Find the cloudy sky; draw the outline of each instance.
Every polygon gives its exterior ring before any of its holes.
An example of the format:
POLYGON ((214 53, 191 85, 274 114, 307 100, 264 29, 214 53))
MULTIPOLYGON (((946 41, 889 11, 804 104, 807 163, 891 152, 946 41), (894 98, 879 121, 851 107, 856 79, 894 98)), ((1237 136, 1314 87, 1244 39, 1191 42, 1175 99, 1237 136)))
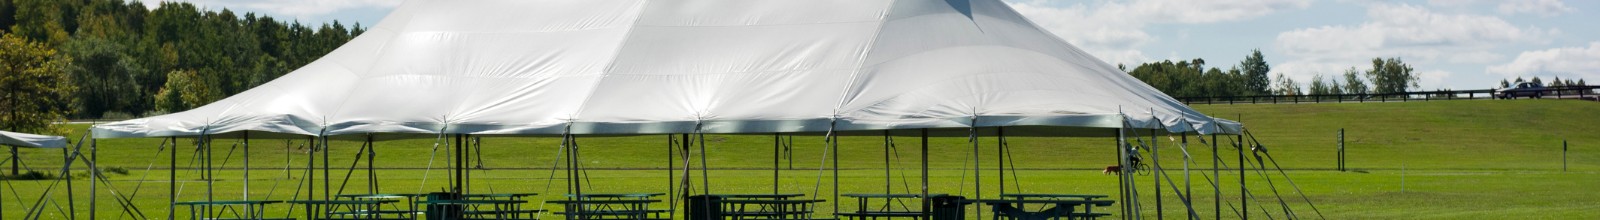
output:
MULTIPOLYGON (((1209 65, 1227 69, 1254 49, 1260 49, 1276 72, 1306 83, 1316 74, 1332 77, 1352 67, 1366 69, 1373 57, 1399 57, 1412 64, 1422 80, 1422 88, 1482 89, 1496 85, 1500 79, 1538 76, 1600 80, 1600 30, 1591 21, 1600 20, 1600 1, 1532 0, 1422 0, 1400 1, 1354 0, 1004 0, 1037 23, 1108 62, 1133 65, 1151 61, 1205 59, 1209 65)), ((213 9, 225 8, 291 18, 310 23, 337 21, 371 26, 403 0, 183 0, 213 9)), ((153 6, 155 0, 142 0, 153 6)))

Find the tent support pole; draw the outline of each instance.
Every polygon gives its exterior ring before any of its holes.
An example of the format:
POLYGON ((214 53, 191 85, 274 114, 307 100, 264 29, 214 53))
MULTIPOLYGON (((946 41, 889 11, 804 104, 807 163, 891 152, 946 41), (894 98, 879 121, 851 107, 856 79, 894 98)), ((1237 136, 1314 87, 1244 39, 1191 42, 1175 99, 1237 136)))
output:
POLYGON ((709 153, 706 145, 704 135, 699 124, 696 125, 695 133, 698 144, 701 151, 700 160, 702 166, 701 169, 702 173, 701 180, 702 178, 703 194, 708 197, 703 201, 702 207, 705 207, 704 213, 712 213, 710 209, 712 209, 709 195, 712 195, 709 185, 709 177, 708 168, 709 170, 707 159, 709 153))
POLYGON ((929 211, 931 198, 928 198, 929 190, 929 169, 928 152, 929 146, 928 129, 921 129, 921 185, 921 190, 922 206, 921 210, 923 219, 930 219, 931 215, 929 211))
POLYGON ((886 184, 884 194, 892 194, 892 183, 890 159, 890 143, 891 143, 889 130, 884 130, 884 164, 885 182, 886 184))
POLYGON ((322 160, 323 162, 323 180, 324 182, 323 186, 324 190, 323 196, 323 200, 331 200, 331 195, 333 192, 331 189, 331 166, 329 162, 330 155, 331 145, 327 139, 327 137, 319 134, 321 139, 320 143, 322 146, 321 151, 323 154, 322 160))
POLYGON ((999 183, 998 188, 1001 195, 1006 194, 1005 189, 1006 177, 1005 173, 1006 163, 1005 159, 1006 151, 1004 143, 1004 127, 997 127, 997 174, 999 178, 999 183))
POLYGON ((832 164, 833 180, 833 189, 832 187, 833 195, 833 210, 839 210, 839 204, 838 202, 840 197, 839 188, 839 163, 837 145, 839 136, 835 132, 833 128, 834 124, 830 123, 828 148, 832 164))
MULTIPOLYGON (((1125 144, 1125 124, 1117 130, 1116 135, 1116 159, 1119 169, 1115 172, 1120 176, 1130 175, 1125 171, 1129 171, 1128 167, 1125 144)), ((1130 216, 1130 207, 1128 203, 1128 188, 1126 178, 1122 177, 1118 177, 1119 195, 1121 213, 1121 219, 1132 219, 1130 216)))
POLYGON ((464 179, 465 174, 463 169, 464 161, 463 142, 461 134, 455 134, 454 139, 455 155, 453 155, 455 159, 453 168, 455 171, 452 189, 456 193, 465 194, 464 179))
MULTIPOLYGON (((1155 208, 1157 215, 1157 219, 1164 219, 1164 213, 1162 207, 1161 179, 1162 175, 1158 175, 1165 171, 1163 171, 1159 162, 1159 146, 1157 138, 1156 129, 1150 129, 1150 137, 1151 143, 1150 148, 1152 155, 1152 161, 1154 170, 1152 175, 1153 179, 1154 194, 1155 200, 1155 208)), ((1154 121, 1161 121, 1158 119, 1154 121)))
POLYGON ((210 203, 215 201, 214 194, 214 171, 215 169, 213 161, 214 153, 212 149, 210 138, 203 133, 197 138, 205 152, 205 162, 204 179, 206 183, 207 192, 206 199, 208 203, 205 210, 207 212, 205 216, 209 218, 213 217, 214 211, 212 206, 210 203))
POLYGON ((676 207, 676 200, 678 196, 676 189, 677 185, 676 183, 674 157, 676 140, 674 138, 674 134, 667 134, 668 139, 667 152, 668 158, 667 168, 668 172, 669 188, 669 207, 676 207))
POLYGON ((368 164, 367 164, 369 188, 368 193, 371 194, 376 194, 379 188, 377 175, 375 172, 375 146, 372 135, 370 134, 365 136, 365 141, 368 146, 368 164))
POLYGON ((174 150, 170 151, 169 178, 169 199, 167 220, 175 220, 175 210, 177 194, 176 191, 177 186, 176 177, 176 164, 177 148, 178 144, 175 137, 169 137, 169 139, 173 144, 174 150))
MULTIPOLYGON (((1180 146, 1183 146, 1184 160, 1184 176, 1185 188, 1184 197, 1185 205, 1189 210, 1193 210, 1192 187, 1190 172, 1190 164, 1193 162, 1187 149, 1187 134, 1181 135, 1180 146)), ((1194 211, 1188 212, 1187 219, 1195 219, 1196 217, 1194 211)))
POLYGON ((97 200, 99 180, 99 170, 97 164, 97 143, 94 139, 90 139, 90 154, 89 158, 90 162, 88 166, 90 169, 90 184, 89 217, 91 219, 98 219, 96 210, 97 208, 97 200))
MULTIPOLYGON (((668 140, 667 150, 668 156, 667 171, 668 169, 669 191, 669 207, 676 207, 676 200, 678 196, 676 189, 677 185, 676 183, 674 157, 676 156, 674 150, 676 142, 673 134, 667 134, 668 140)), ((676 212, 672 210, 668 212, 676 212)))
MULTIPOLYGON (((307 164, 306 171, 307 173, 305 181, 307 184, 306 190, 307 194, 306 200, 312 200, 315 196, 315 163, 316 153, 320 147, 319 142, 316 136, 310 136, 308 137, 310 144, 307 154, 307 164)), ((310 204, 306 204, 306 210, 310 211, 310 204)), ((311 216, 315 214, 307 214, 311 216)))
MULTIPOLYGON (((983 199, 981 187, 981 160, 979 152, 979 144, 977 130, 977 121, 975 117, 972 123, 972 127, 969 131, 969 141, 972 145, 973 156, 974 180, 975 186, 974 184, 975 192, 974 197, 979 200, 983 199)), ((979 210, 976 214, 978 219, 983 219, 983 213, 979 210)), ((983 206, 981 203, 975 203, 974 205, 981 211, 983 206)))
POLYGON ((249 175, 250 164, 249 155, 249 133, 250 132, 246 131, 241 132, 243 143, 242 141, 243 149, 243 159, 242 157, 244 163, 243 168, 243 186, 242 199, 248 201, 249 199, 249 184, 250 180, 249 175))
POLYGON ((1215 219, 1221 219, 1220 204, 1222 203, 1221 196, 1220 183, 1221 179, 1219 169, 1220 155, 1218 155, 1218 134, 1214 133, 1211 136, 1211 142, 1213 161, 1212 176, 1216 177, 1215 180, 1210 180, 1216 189, 1214 192, 1214 209, 1215 219))
POLYGON ((1241 201, 1241 207, 1242 219, 1248 220, 1248 201, 1246 191, 1247 189, 1245 183, 1245 170, 1244 166, 1245 158, 1243 152, 1246 146, 1243 145, 1242 135, 1237 135, 1238 139, 1235 145, 1237 148, 1239 163, 1237 164, 1239 172, 1239 178, 1241 193, 1240 199, 1241 201))
POLYGON ((773 132, 773 194, 778 194, 778 179, 779 159, 778 157, 784 148, 782 148, 782 143, 781 134, 778 134, 778 132, 773 132))
POLYGON ((63 172, 66 174, 65 179, 68 196, 68 213, 69 219, 76 219, 75 204, 73 200, 73 187, 71 175, 69 167, 72 162, 71 150, 67 148, 63 148, 62 150, 64 162, 64 169, 70 172, 63 172))

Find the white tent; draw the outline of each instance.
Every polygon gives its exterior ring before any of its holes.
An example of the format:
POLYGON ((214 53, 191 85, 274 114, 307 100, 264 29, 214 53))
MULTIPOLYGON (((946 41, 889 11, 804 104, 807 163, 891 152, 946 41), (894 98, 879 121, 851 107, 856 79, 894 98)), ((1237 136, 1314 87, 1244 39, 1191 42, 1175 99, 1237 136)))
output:
POLYGON ((0 131, 0 145, 33 148, 65 148, 67 145, 67 141, 65 137, 20 133, 5 131, 0 131))
POLYGON ((93 129, 97 138, 215 135, 251 131, 290 135, 411 134, 540 135, 563 134, 749 133, 849 131, 896 129, 1020 126, 1017 130, 1102 129, 1108 131, 1061 135, 1110 136, 1129 119, 1128 127, 1176 132, 1239 133, 1241 124, 1205 116, 1038 27, 999 0, 415 0, 404 3, 369 31, 322 58, 269 83, 197 109, 172 114, 99 125, 93 129))

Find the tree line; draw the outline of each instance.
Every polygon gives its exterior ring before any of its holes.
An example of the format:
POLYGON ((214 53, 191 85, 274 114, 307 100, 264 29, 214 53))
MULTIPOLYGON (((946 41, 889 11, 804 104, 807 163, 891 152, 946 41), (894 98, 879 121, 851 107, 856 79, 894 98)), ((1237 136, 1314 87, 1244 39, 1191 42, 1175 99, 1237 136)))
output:
POLYGON ((0 86, 7 103, 0 107, 1 129, 27 132, 50 133, 48 123, 68 118, 127 118, 187 110, 257 86, 317 59, 365 31, 359 24, 348 27, 338 22, 310 25, 250 13, 238 14, 228 9, 208 10, 184 2, 164 2, 152 10, 139 2, 118 0, 0 0, 0 70, 0 86))
POLYGON ((1241 61, 1225 70, 1215 67, 1207 67, 1204 59, 1196 59, 1176 62, 1169 60, 1145 63, 1128 70, 1122 65, 1118 66, 1131 75, 1172 97, 1230 97, 1276 95, 1324 95, 1347 94, 1376 94, 1402 92, 1418 88, 1419 79, 1413 68, 1400 58, 1373 58, 1371 67, 1366 70, 1360 70, 1356 67, 1351 67, 1339 75, 1326 77, 1318 73, 1309 83, 1303 85, 1280 73, 1275 76, 1269 75, 1271 68, 1259 50, 1254 50, 1241 61))

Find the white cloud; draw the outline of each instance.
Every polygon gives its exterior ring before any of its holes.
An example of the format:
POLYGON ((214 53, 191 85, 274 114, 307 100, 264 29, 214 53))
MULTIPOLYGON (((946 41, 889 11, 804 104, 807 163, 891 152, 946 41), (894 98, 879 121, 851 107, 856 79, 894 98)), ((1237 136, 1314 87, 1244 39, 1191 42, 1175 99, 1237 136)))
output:
POLYGON ((1448 71, 1438 70, 1417 70, 1412 73, 1418 77, 1420 90, 1431 90, 1435 89, 1448 88, 1443 85, 1445 79, 1450 77, 1452 73, 1448 71))
POLYGON ((1210 0, 1206 1, 1174 0, 1099 1, 1088 4, 1084 3, 1063 4, 1058 1, 1034 0, 1012 0, 1009 4, 1026 17, 1069 42, 1111 63, 1136 64, 1152 60, 1138 48, 1158 39, 1144 30, 1150 24, 1180 23, 1187 24, 1226 22, 1244 20, 1282 11, 1308 7, 1311 0, 1210 0))
POLYGON ((1592 79, 1600 78, 1600 41, 1590 43, 1587 47, 1567 47, 1523 52, 1515 59, 1509 63, 1487 67, 1486 72, 1503 75, 1507 77, 1545 75, 1552 75, 1592 79))
MULTIPOLYGON (((405 0, 176 0, 183 2, 189 2, 201 7, 212 8, 227 8, 235 10, 242 10, 255 11, 278 15, 288 16, 303 20, 309 20, 344 10, 362 8, 393 8, 405 0)), ((175 0, 140 0, 149 8, 156 8, 160 2, 175 1, 175 0)))
POLYGON ((1501 59, 1501 55, 1485 51, 1516 43, 1535 44, 1548 43, 1550 37, 1560 32, 1533 27, 1519 27, 1497 17, 1476 15, 1438 13, 1419 6, 1404 4, 1367 4, 1367 21, 1359 25, 1326 26, 1301 29, 1279 33, 1273 48, 1291 57, 1289 61, 1274 70, 1297 79, 1308 79, 1310 75, 1319 72, 1337 72, 1352 66, 1362 67, 1370 66, 1370 59, 1377 57, 1401 57, 1409 64, 1417 65, 1444 62, 1471 64, 1485 64, 1501 59))
POLYGON ((1513 0, 1504 2, 1498 5, 1497 9, 1500 13, 1507 14, 1515 14, 1522 13, 1533 14, 1546 17, 1554 16, 1569 12, 1575 11, 1575 9, 1566 5, 1560 0, 1513 0))

